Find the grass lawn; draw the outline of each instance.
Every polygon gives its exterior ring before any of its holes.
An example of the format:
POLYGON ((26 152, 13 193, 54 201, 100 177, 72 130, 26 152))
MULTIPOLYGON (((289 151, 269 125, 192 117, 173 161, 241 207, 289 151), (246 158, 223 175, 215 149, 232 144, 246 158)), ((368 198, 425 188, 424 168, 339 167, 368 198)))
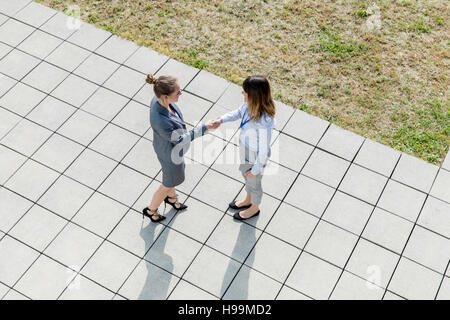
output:
POLYGON ((271 80, 275 98, 352 131, 433 163, 441 164, 449 148, 450 138, 449 60, 450 56, 449 0, 381 0, 371 1, 349 0, 170 0, 162 1, 80 0, 38 0, 43 4, 68 13, 71 5, 79 5, 81 19, 193 66, 205 69, 240 85, 247 75, 264 74, 271 80))

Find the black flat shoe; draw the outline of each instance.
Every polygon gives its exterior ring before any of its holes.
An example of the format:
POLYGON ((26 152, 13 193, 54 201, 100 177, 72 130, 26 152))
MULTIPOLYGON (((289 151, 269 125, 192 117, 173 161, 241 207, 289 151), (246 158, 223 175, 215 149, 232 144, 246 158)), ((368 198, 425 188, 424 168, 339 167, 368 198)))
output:
POLYGON ((168 204, 172 206, 176 211, 187 209, 185 208, 189 207, 181 203, 179 203, 179 207, 176 207, 176 203, 178 202, 178 195, 174 196, 176 197, 171 197, 167 196, 164 200, 165 205, 168 204), (175 202, 170 202, 169 199, 176 199, 175 202))
POLYGON ((235 213, 233 216, 234 219, 239 220, 247 220, 257 216, 260 214, 260 210, 258 210, 255 214, 248 218, 244 218, 240 216, 239 212, 235 213))
POLYGON ((162 221, 166 219, 167 218, 163 216, 158 213, 158 210, 152 210, 147 207, 142 210, 143 216, 143 220, 145 215, 146 216, 149 217, 152 222, 156 223, 162 221), (154 217, 158 217, 156 219, 152 218, 154 217), (152 214, 148 213, 151 212, 152 212, 152 214))
POLYGON ((231 201, 233 202, 229 203, 229 207, 236 210, 247 209, 251 207, 251 204, 249 205, 239 207, 237 206, 235 201, 231 201))

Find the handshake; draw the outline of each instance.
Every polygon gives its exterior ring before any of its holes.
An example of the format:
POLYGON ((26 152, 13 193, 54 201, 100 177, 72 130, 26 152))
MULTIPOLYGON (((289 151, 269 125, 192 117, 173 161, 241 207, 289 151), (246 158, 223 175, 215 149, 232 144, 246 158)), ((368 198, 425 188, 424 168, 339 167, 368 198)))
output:
POLYGON ((214 130, 218 128, 221 124, 222 122, 223 121, 219 118, 216 119, 212 119, 207 122, 206 125, 207 130, 214 130))

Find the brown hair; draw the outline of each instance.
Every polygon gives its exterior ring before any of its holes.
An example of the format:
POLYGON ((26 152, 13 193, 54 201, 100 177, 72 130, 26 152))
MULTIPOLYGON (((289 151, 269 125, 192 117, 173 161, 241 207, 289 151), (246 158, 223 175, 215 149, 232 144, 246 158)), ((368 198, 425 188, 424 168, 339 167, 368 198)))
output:
POLYGON ((273 118, 276 112, 275 108, 275 104, 272 97, 271 92, 270 85, 267 79, 263 76, 259 75, 250 76, 245 79, 243 83, 243 87, 244 91, 248 94, 248 103, 249 115, 257 121, 266 113, 273 118))
POLYGON ((146 80, 147 83, 153 85, 153 89, 156 96, 159 98, 163 95, 169 95, 173 93, 175 91, 176 87, 177 78, 176 78, 172 76, 167 76, 163 75, 157 78, 152 74, 148 74, 146 80))

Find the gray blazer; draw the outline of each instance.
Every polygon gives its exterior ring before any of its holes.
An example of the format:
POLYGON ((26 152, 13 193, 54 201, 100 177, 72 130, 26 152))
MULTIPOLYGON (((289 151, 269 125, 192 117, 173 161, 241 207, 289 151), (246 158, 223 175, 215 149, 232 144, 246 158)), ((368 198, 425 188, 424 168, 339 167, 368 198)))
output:
POLYGON ((151 100, 150 111, 150 121, 153 131, 153 143, 154 149, 160 162, 169 163, 173 163, 172 154, 173 148, 178 145, 177 150, 180 149, 179 157, 183 157, 184 153, 189 149, 190 142, 196 138, 204 135, 207 130, 205 124, 203 124, 187 132, 183 116, 180 109, 176 104, 172 103, 171 106, 178 114, 180 118, 172 115, 170 111, 159 103, 156 96, 151 100))

